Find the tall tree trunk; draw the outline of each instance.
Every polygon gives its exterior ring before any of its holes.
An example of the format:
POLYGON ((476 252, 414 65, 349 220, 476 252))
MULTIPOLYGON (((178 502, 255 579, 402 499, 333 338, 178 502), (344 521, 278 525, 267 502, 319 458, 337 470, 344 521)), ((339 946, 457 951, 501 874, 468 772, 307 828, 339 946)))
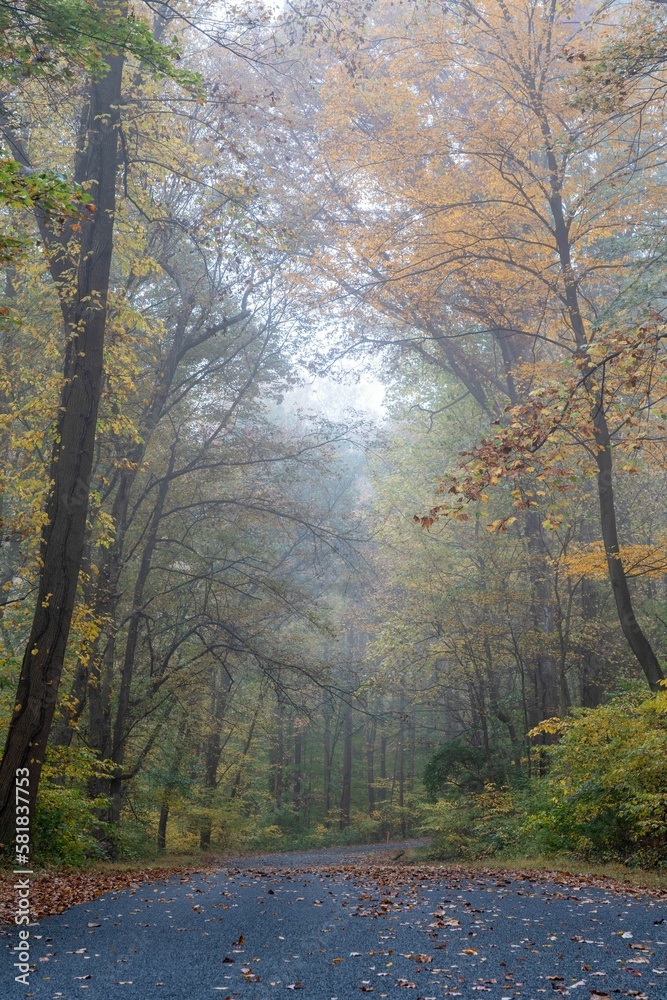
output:
POLYGON ((653 648, 636 619, 628 583, 621 557, 616 518, 613 482, 613 461, 611 441, 601 393, 594 417, 597 449, 596 458, 598 469, 597 480, 603 542, 605 547, 609 576, 621 627, 627 641, 642 669, 651 689, 655 691, 660 689, 659 682, 664 679, 664 674, 653 648))
POLYGON ((563 202, 559 167, 547 117, 536 88, 531 96, 540 119, 550 173, 551 194, 550 201, 567 312, 577 348, 577 357, 582 375, 589 380, 586 384, 591 394, 591 412, 595 435, 598 495, 602 536, 607 560, 608 572, 622 631, 652 690, 657 690, 664 675, 651 644, 636 619, 627 579, 621 557, 617 526, 613 480, 613 466, 612 443, 606 416, 606 402, 604 396, 604 385, 597 385, 596 371, 591 364, 584 321, 580 306, 578 280, 572 264, 570 248, 570 230, 563 202))
MULTIPOLYGON (((213 803, 213 796, 218 784, 217 773, 222 751, 221 729, 227 706, 231 685, 226 672, 223 667, 213 669, 212 678, 213 685, 210 726, 205 742, 203 787, 205 808, 210 809, 213 803)), ((208 815, 203 819, 200 829, 200 849, 205 851, 210 848, 212 829, 212 818, 208 815)))
MULTIPOLYGON (((95 646, 93 642, 93 649, 89 648, 86 655, 78 657, 66 707, 62 707, 53 724, 49 742, 53 746, 67 747, 71 745, 75 728, 86 706, 91 657, 95 646)), ((90 544, 89 540, 85 543, 82 559, 81 573, 87 574, 82 588, 82 600, 85 606, 91 608, 94 598, 94 588, 92 584, 93 577, 90 571, 90 544)))
POLYGON ((260 706, 259 701, 256 706, 241 756, 241 761, 237 770, 230 794, 230 798, 235 798, 239 796, 242 789, 243 769, 246 764, 259 714, 260 706))
POLYGON ((343 719, 343 764, 339 828, 343 830, 349 827, 351 818, 352 767, 352 709, 348 699, 345 704, 343 719))
POLYGON ((397 751, 397 773, 398 795, 398 802, 400 822, 400 829, 402 837, 406 837, 406 823, 404 807, 405 805, 404 795, 405 789, 405 715, 403 710, 404 702, 404 697, 401 693, 400 721, 397 751))
POLYGON ((294 734, 294 767, 292 804, 295 811, 299 811, 302 804, 302 766, 303 738, 302 732, 298 725, 297 719, 297 728, 294 734))
POLYGON ((284 768, 284 721, 285 707, 283 698, 279 688, 276 688, 276 704, 274 718, 272 784, 272 789, 274 801, 274 805, 277 810, 281 809, 282 803, 284 768))
POLYGON ((380 749, 380 778, 381 786, 378 795, 378 799, 383 802, 387 799, 387 737, 385 729, 385 724, 383 719, 381 726, 380 749))
POLYGON ((325 697, 323 706, 324 722, 323 745, 323 799, 324 821, 325 825, 329 826, 329 819, 331 808, 331 730, 332 708, 329 698, 325 697))
MULTIPOLYGON (((41 538, 40 565, 35 611, 23 660, 14 709, 0 766, 0 841, 6 844, 12 839, 14 820, 14 787, 17 768, 30 769, 29 805, 33 813, 66 651, 84 546, 96 427, 103 375, 103 354, 109 280, 112 255, 118 158, 119 112, 124 57, 122 52, 105 57, 109 71, 90 84, 85 147, 77 156, 75 179, 88 185, 94 197, 95 211, 91 219, 83 221, 75 293, 70 297, 69 281, 64 290, 62 304, 67 344, 62 388, 50 469, 51 486, 45 508, 46 519, 41 538)), ((73 262, 62 243, 51 264, 62 281, 73 262)))
POLYGON ((162 800, 157 832, 156 847, 158 852, 164 852, 166 849, 166 835, 170 806, 170 796, 165 788, 162 800))
POLYGON ((372 815, 375 809, 376 794, 375 789, 374 760, 377 722, 374 717, 367 727, 366 734, 366 750, 368 802, 369 814, 372 815))

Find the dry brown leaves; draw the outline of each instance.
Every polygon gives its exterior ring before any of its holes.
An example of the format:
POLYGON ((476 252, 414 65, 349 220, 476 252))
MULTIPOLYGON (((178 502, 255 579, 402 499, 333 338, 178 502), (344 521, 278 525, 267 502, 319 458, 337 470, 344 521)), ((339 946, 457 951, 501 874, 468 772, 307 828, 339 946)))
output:
MULTIPOLYGON (((410 909, 414 903, 420 881, 447 881, 450 886, 470 881, 488 884, 491 880, 500 888, 519 882, 551 883, 552 891, 559 885, 574 890, 595 887, 628 895, 667 898, 667 890, 642 888, 602 876, 582 876, 559 870, 515 870, 487 868, 466 869, 462 867, 433 864, 397 864, 377 863, 377 857, 366 855, 352 863, 308 865, 291 868, 271 868, 271 874, 290 879, 306 874, 331 875, 356 881, 361 879, 372 892, 361 892, 357 911, 361 916, 383 915, 390 909, 410 909), (382 893, 379 901, 372 898, 378 889, 382 893)), ((31 879, 32 918, 39 919, 59 913, 76 904, 90 901, 109 892, 137 889, 142 883, 161 881, 177 876, 186 882, 193 873, 228 867, 222 858, 204 868, 190 867, 160 867, 140 869, 91 871, 45 871, 36 873, 31 879)), ((0 873, 0 925, 13 922, 15 903, 14 883, 17 877, 6 870, 0 873)), ((437 912, 438 923, 430 926, 458 926, 458 920, 437 912)), ((256 875, 267 876, 267 867, 253 869, 249 863, 242 868, 256 875)))
MULTIPOLYGON (((111 871, 46 871, 37 873, 31 877, 31 914, 34 919, 39 919, 59 913, 76 904, 90 901, 109 892, 137 889, 142 883, 160 881, 179 875, 182 881, 187 881, 195 869, 173 868, 154 868, 111 871)), ((0 876, 0 924, 13 923, 16 904, 14 884, 18 876, 3 872, 0 876)))

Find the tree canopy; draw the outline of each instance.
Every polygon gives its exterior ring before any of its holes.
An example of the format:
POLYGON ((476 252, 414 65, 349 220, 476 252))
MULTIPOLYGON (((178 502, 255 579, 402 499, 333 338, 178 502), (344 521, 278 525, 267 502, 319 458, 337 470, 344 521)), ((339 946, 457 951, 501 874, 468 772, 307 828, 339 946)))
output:
POLYGON ((0 712, 5 750, 0 768, 0 840, 12 854, 17 768, 30 771, 30 817, 38 856, 76 864, 92 857, 370 839, 432 830, 445 856, 532 848, 660 861, 667 841, 663 766, 666 555, 667 396, 665 226, 665 11, 653 3, 580 5, 521 0, 263 6, 88 0, 0 4, 0 440, 0 712))

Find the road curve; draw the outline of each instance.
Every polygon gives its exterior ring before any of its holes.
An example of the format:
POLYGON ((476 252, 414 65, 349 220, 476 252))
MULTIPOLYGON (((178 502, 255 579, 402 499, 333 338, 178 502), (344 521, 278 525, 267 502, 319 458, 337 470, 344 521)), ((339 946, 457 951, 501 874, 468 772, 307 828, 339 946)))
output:
POLYGON ((31 970, 28 987, 14 981, 16 928, 3 928, 6 956, 0 982, 2 999, 69 1000, 213 1000, 270 1000, 295 994, 309 1000, 355 1000, 368 992, 383 1000, 439 1000, 448 997, 538 1000, 568 995, 581 1000, 628 997, 667 1000, 667 915, 659 898, 578 883, 490 873, 454 872, 427 865, 403 866, 390 860, 400 846, 340 849, 296 853, 228 862, 216 870, 111 893, 74 907, 31 928, 31 970))

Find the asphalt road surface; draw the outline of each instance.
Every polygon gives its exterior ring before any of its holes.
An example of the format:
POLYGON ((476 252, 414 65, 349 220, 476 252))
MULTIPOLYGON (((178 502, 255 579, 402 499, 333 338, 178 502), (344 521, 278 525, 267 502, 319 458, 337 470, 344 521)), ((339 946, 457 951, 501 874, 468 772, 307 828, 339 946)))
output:
POLYGON ((384 1000, 438 1000, 449 997, 537 1000, 567 995, 582 1000, 628 997, 667 1000, 667 914, 659 899, 587 886, 572 880, 568 884, 489 874, 446 873, 436 867, 392 864, 390 849, 385 847, 295 853, 229 863, 219 870, 112 893, 70 909, 31 928, 31 957, 34 964, 28 988, 14 981, 12 948, 17 939, 14 929, 3 936, 8 950, 0 982, 2 1000, 29 997, 52 1000, 201 1000, 208 999, 265 1000, 294 995, 312 1000, 355 1000, 366 992, 384 1000))

